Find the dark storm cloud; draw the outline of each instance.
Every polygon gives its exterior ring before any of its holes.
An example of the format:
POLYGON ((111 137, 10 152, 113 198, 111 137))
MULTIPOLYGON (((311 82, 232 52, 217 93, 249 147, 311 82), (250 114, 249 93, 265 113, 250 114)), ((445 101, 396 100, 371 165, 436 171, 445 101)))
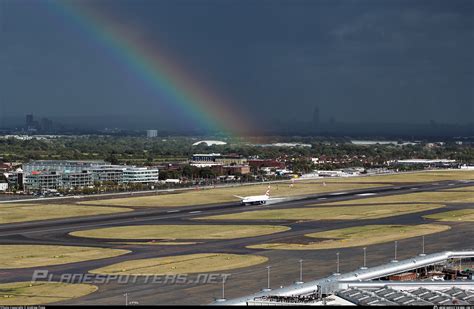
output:
MULTIPOLYGON (((467 123, 473 119, 474 88, 474 2, 457 0, 451 1, 243 1, 163 1, 111 1, 90 1, 97 10, 102 10, 131 29, 134 33, 166 46, 197 78, 201 78, 257 119, 309 120, 314 106, 319 105, 323 121, 332 116, 341 121, 427 122, 431 120, 453 123, 467 123)), ((1 3, 3 20, 1 62, 3 69, 1 75, 2 97, 10 115, 32 112, 52 115, 129 114, 143 118, 162 120, 169 119, 169 109, 159 102, 158 96, 119 66, 88 37, 47 10, 41 1, 10 1, 1 3)))

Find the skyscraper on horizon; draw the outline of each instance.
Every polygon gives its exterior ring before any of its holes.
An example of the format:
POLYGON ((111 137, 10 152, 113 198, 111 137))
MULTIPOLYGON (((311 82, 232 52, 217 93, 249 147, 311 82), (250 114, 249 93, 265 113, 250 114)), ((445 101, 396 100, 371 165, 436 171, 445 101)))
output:
POLYGON ((32 126, 34 121, 34 117, 33 114, 27 114, 26 116, 26 120, 25 124, 27 128, 28 127, 32 126))
POLYGON ((146 134, 148 138, 153 138, 157 137, 157 130, 146 130, 146 134))

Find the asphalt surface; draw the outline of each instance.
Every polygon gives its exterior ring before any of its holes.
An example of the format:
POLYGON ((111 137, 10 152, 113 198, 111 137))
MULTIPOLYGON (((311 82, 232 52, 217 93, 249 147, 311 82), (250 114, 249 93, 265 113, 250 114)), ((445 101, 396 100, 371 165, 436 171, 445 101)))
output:
MULTIPOLYGON (((253 293, 267 285, 267 265, 271 265, 271 286, 277 287, 290 284, 299 277, 299 260, 304 259, 304 278, 311 280, 328 275, 335 271, 335 262, 336 252, 340 252, 341 262, 341 272, 353 270, 362 264, 362 247, 324 250, 263 250, 247 249, 246 246, 265 242, 305 242, 304 234, 321 231, 370 224, 419 224, 433 222, 422 217, 427 214, 442 212, 454 209, 473 208, 474 204, 448 204, 445 208, 416 213, 371 220, 342 220, 297 222, 297 221, 245 221, 240 222, 232 221, 232 224, 276 224, 292 227, 289 231, 268 235, 227 240, 206 240, 194 245, 165 246, 155 245, 131 245, 111 243, 110 239, 93 239, 68 236, 68 232, 114 226, 152 224, 204 224, 204 220, 197 221, 189 220, 196 217, 234 213, 243 211, 301 207, 308 204, 321 203, 417 192, 428 192, 467 186, 473 184, 459 181, 439 181, 435 183, 397 184, 392 187, 373 188, 315 195, 303 199, 262 206, 245 206, 235 203, 186 207, 161 208, 157 209, 138 207, 134 212, 88 217, 60 219, 8 224, 0 225, 0 244, 49 244, 85 246, 127 249, 133 251, 128 254, 112 258, 53 266, 8 270, 0 268, 0 282, 29 281, 35 269, 48 270, 57 278, 64 273, 85 274, 90 270, 128 260, 175 255, 212 252, 261 255, 270 258, 268 263, 245 268, 221 272, 231 275, 225 286, 225 294, 227 298, 234 298, 253 293)), ((134 282, 122 284, 115 281, 107 284, 98 284, 100 290, 84 297, 63 302, 66 304, 124 304, 125 299, 124 294, 128 292, 128 300, 142 305, 149 304, 206 304, 222 296, 222 286, 220 282, 203 283, 198 284, 189 282, 172 284, 145 282, 146 278, 141 277, 134 282)), ((433 252, 474 247, 474 230, 470 222, 442 222, 453 227, 449 231, 425 236, 426 252, 433 252)), ((368 246, 367 251, 368 266, 384 263, 393 258, 394 252, 393 242, 368 246)), ((397 258, 402 259, 418 254, 421 250, 421 237, 399 240, 397 258)), ((227 224, 230 222, 218 221, 212 223, 227 224)), ((197 277, 190 274, 190 281, 197 277)))

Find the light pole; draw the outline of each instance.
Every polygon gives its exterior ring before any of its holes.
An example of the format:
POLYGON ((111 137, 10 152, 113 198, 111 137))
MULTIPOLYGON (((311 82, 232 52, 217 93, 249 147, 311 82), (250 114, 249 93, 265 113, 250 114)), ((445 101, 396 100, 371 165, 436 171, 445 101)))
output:
POLYGON ((394 244, 394 259, 391 261, 395 263, 398 262, 397 257, 397 253, 398 241, 395 241, 394 244))
POLYGON ((304 283, 303 280, 303 271, 302 269, 303 259, 300 259, 299 262, 299 281, 294 282, 297 284, 301 284, 304 283))
POLYGON ((123 294, 125 297, 125 306, 128 306, 128 293, 123 294))
POLYGON ((422 253, 418 255, 421 256, 426 256, 425 251, 425 236, 422 236, 422 253))
POLYGON ((215 300, 218 302, 221 302, 226 301, 225 294, 225 282, 226 278, 224 275, 222 278, 222 297, 215 300))
POLYGON ((368 248, 364 247, 363 250, 363 266, 359 269, 367 269, 366 262, 366 249, 368 248))
POLYGON ((225 299, 225 280, 223 277, 222 284, 222 299, 225 299))
POLYGON ((337 266, 336 273, 333 274, 335 275, 340 275, 340 271, 339 258, 340 253, 338 251, 336 254, 336 264, 337 266))
POLYGON ((271 267, 270 265, 266 267, 267 271, 267 288, 263 289, 263 291, 271 291, 270 284, 270 271, 271 267))

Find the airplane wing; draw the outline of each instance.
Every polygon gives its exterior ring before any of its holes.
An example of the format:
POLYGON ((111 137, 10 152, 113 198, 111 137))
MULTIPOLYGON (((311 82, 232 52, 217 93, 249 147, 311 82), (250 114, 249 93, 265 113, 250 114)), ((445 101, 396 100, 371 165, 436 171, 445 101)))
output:
POLYGON ((244 197, 236 195, 232 195, 235 197, 239 198, 240 199, 244 199, 244 197))

